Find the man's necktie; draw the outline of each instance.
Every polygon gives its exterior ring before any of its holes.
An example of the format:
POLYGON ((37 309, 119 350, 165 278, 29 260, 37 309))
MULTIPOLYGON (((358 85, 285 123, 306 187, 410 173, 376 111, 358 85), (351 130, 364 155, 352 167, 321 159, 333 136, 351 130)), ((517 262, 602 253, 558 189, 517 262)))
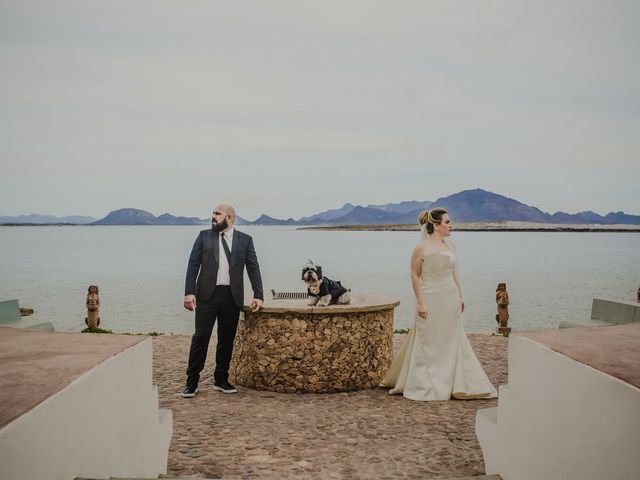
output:
POLYGON ((223 247, 224 250, 229 264, 231 263, 231 253, 227 242, 224 234, 222 232, 221 237, 221 239, 223 247))

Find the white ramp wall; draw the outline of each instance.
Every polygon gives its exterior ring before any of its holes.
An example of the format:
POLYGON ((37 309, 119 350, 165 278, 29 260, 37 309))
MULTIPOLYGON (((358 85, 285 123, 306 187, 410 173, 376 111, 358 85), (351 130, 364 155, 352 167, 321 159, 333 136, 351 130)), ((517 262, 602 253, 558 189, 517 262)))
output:
POLYGON ((147 339, 101 363, 75 380, 65 388, 0 430, 0 479, 12 480, 73 479, 77 477, 99 478, 124 477, 154 478, 166 472, 169 445, 172 434, 172 415, 170 410, 159 409, 157 387, 152 386, 152 339, 147 339))
POLYGON ((513 334, 509 340, 509 384, 500 386, 498 408, 479 410, 476 419, 476 432, 482 448, 487 474, 499 474, 504 480, 635 479, 640 479, 640 390, 636 387, 558 353, 531 339, 513 334))

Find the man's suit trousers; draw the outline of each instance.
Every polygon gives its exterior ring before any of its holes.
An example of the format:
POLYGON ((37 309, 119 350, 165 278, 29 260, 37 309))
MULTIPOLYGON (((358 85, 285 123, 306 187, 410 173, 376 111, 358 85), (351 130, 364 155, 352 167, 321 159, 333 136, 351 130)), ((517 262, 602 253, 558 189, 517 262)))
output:
POLYGON ((214 373, 214 382, 220 383, 228 380, 228 374, 240 311, 233 299, 230 287, 226 286, 217 286, 209 299, 205 301, 198 300, 196 305, 195 322, 195 332, 192 337, 187 372, 187 386, 198 386, 200 373, 203 369, 206 361, 209 343, 214 323, 218 321, 217 332, 218 340, 216 350, 216 365, 214 373))

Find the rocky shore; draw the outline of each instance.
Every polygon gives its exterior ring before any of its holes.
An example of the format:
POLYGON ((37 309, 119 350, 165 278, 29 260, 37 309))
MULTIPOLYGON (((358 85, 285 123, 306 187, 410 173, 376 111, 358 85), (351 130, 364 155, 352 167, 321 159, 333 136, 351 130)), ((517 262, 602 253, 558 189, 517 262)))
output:
MULTIPOLYGON (((159 387, 160 407, 173 409, 174 429, 169 455, 168 474, 193 475, 204 478, 309 478, 338 479, 448 478, 479 475, 485 473, 481 450, 475 434, 475 414, 477 409, 495 406, 497 399, 484 400, 433 402, 416 402, 388 395, 387 390, 378 388, 349 393, 321 394, 289 394, 258 391, 238 386, 238 394, 226 395, 212 390, 211 375, 214 367, 215 337, 211 342, 199 393, 194 399, 183 399, 180 394, 184 386, 186 364, 190 341, 189 336, 160 336, 154 338, 154 361, 153 382, 159 387)), ((469 338, 480 361, 495 386, 507 383, 507 339, 500 336, 469 334, 469 338)), ((394 349, 397 353, 406 335, 394 334, 394 349)))
MULTIPOLYGON (((504 222, 454 222, 454 230, 459 231, 512 231, 517 232, 521 231, 542 232, 640 232, 640 225, 616 224, 609 225, 597 224, 562 224, 527 222, 506 221, 504 222)), ((353 225, 301 227, 300 230, 328 230, 361 231, 419 231, 419 226, 415 224, 400 224, 398 225, 353 225)))

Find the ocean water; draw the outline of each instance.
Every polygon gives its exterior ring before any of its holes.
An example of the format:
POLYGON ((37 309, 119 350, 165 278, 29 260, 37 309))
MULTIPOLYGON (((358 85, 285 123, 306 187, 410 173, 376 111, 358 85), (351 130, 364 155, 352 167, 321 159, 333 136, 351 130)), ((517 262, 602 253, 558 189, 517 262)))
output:
MULTIPOLYGON (((84 328, 86 292, 91 283, 100 287, 101 327, 118 332, 156 332, 187 334, 193 333, 193 314, 182 308, 186 264, 193 242, 202 226, 63 226, 59 227, 0 227, 0 300, 19 298, 20 305, 35 308, 36 314, 22 319, 22 325, 51 321, 59 331, 78 331, 84 328)), ((495 287, 500 282, 506 282, 510 298, 510 325, 516 330, 555 329, 562 319, 578 320, 589 318, 592 297, 634 301, 640 281, 640 233, 454 232, 452 238, 457 247, 461 281, 466 303, 465 330, 469 332, 487 332, 495 327, 495 287)), ((384 292, 402 301, 395 313, 395 328, 410 328, 414 317, 414 304, 409 275, 409 258, 413 247, 419 240, 418 232, 367 232, 295 230, 291 227, 238 227, 253 236, 261 268, 266 297, 270 291, 305 291, 305 286, 300 279, 301 268, 309 258, 322 265, 326 275, 357 292, 384 292)), ((247 280, 245 290, 251 291, 247 280)))

